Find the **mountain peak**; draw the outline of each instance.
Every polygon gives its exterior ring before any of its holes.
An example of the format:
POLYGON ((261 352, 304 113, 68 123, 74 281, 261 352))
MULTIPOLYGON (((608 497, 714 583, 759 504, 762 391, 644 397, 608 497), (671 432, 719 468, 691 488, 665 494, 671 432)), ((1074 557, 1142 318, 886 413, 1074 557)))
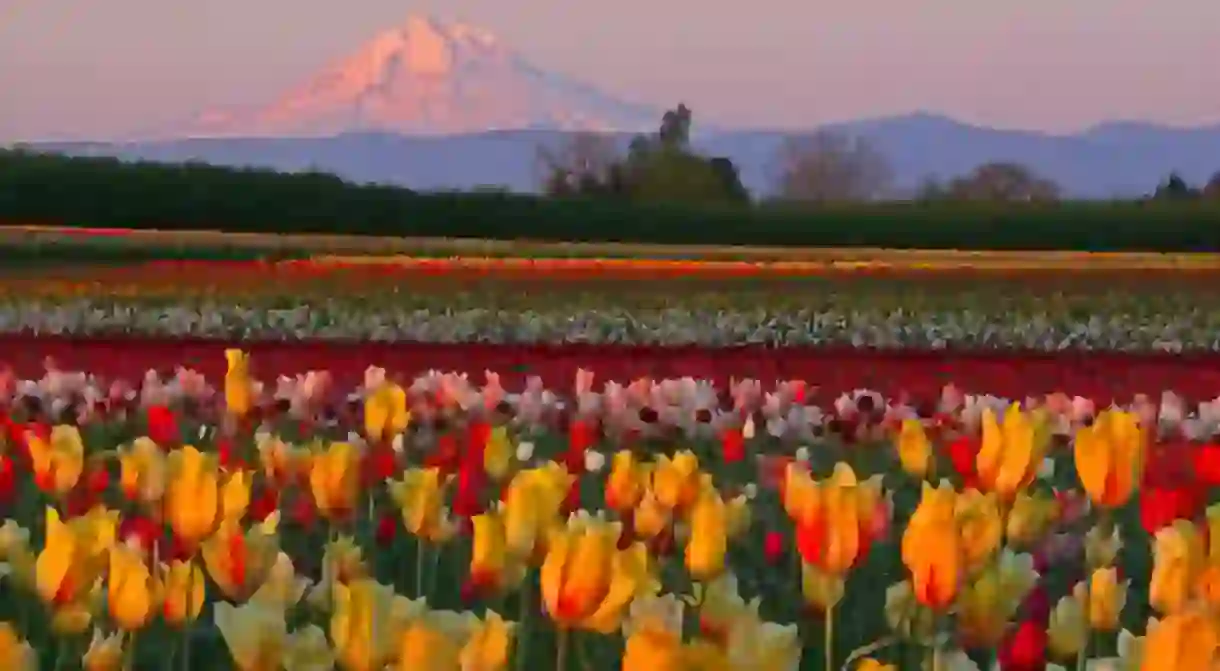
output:
POLYGON ((442 21, 426 15, 410 15, 400 25, 377 33, 361 47, 265 107, 243 111, 207 112, 197 118, 192 134, 217 135, 331 135, 352 131, 388 131, 413 134, 449 134, 490 130, 544 128, 575 130, 636 130, 649 127, 658 118, 654 110, 617 101, 591 87, 535 68, 488 30, 472 24, 442 21))

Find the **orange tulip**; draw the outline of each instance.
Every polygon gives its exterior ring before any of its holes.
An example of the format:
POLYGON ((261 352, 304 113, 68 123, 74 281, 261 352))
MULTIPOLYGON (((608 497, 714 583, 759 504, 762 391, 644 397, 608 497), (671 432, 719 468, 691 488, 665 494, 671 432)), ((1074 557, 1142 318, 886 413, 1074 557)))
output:
POLYGON ((925 605, 936 610, 944 610, 953 603, 961 586, 964 573, 964 559, 961 539, 955 516, 956 494, 946 481, 937 489, 925 482, 920 503, 910 518, 902 539, 902 559, 911 574, 916 598, 925 605))

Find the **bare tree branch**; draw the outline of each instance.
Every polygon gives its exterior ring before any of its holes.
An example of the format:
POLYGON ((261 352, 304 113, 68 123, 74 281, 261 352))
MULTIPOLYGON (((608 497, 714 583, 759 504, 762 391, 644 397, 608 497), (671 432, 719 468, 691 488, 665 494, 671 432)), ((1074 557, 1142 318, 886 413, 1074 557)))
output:
POLYGON ((827 131, 821 131, 813 135, 790 138, 781 146, 777 156, 778 190, 781 199, 802 202, 845 202, 874 200, 886 194, 892 181, 892 171, 886 158, 866 139, 827 131))

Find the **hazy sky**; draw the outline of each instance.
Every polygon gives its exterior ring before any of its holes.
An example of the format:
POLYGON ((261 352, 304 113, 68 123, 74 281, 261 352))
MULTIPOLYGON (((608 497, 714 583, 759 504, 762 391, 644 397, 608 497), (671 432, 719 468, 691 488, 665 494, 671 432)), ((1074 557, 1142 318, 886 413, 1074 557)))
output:
POLYGON ((0 0, 0 140, 114 136, 179 123, 205 108, 265 102, 414 12, 486 26, 540 67, 583 79, 618 97, 661 106, 684 100, 700 118, 756 126, 808 126, 827 121, 926 110, 988 125, 1071 131, 1101 120, 1152 120, 1176 124, 1220 123, 1220 0, 750 0, 616 0, 612 2, 573 2, 569 0, 202 0, 0 0))

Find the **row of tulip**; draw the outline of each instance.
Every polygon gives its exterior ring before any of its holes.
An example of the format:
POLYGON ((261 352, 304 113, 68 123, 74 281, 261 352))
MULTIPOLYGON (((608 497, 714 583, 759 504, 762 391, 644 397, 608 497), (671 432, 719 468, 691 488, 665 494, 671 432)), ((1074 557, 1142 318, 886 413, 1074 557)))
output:
POLYGON ((723 391, 693 379, 594 386, 593 374, 582 370, 573 390, 555 394, 535 383, 511 393, 491 373, 481 386, 460 375, 432 373, 404 382, 375 367, 349 396, 318 372, 262 385, 245 353, 232 349, 222 386, 183 368, 169 381, 152 373, 137 387, 55 370, 36 382, 4 379, 5 421, 0 487, 10 519, 1 526, 0 669, 214 669, 320 671, 559 669, 786 671, 793 669, 1045 669, 1057 662, 1081 668, 1195 671, 1220 664, 1219 571, 1209 529, 1220 523, 1220 509, 1205 509, 1209 487, 1220 484, 1220 444, 1209 442, 1220 404, 1189 405, 1171 394, 1108 408, 1060 395, 1013 401, 946 390, 934 407, 916 407, 866 391, 846 392, 824 408, 812 402, 808 384, 740 382, 723 391), (325 409, 336 393, 350 401, 339 415, 325 409))
POLYGON ((1002 310, 1002 305, 962 307, 958 309, 882 308, 868 304, 786 309, 761 305, 733 310, 679 306, 639 309, 630 307, 580 308, 558 302, 508 310, 490 304, 462 306, 435 300, 421 306, 415 301, 392 302, 328 299, 309 303, 269 301, 254 306, 228 297, 164 302, 112 296, 94 299, 38 300, 11 298, 0 304, 0 332, 64 336, 114 336, 243 338, 261 340, 360 340, 388 342, 512 344, 593 344, 727 347, 742 345, 884 349, 1165 352, 1220 352, 1220 312, 1195 309, 1178 312, 1036 313, 1002 310))
POLYGON ((201 267, 193 264, 153 264, 131 268, 42 270, 24 277, 0 279, 0 332, 82 336, 137 335, 172 337, 237 337, 273 340, 366 340, 396 342, 512 344, 561 343, 727 346, 758 343, 777 347, 845 346, 858 348, 1165 352, 1220 351, 1220 297, 1209 286, 1158 281, 1057 282, 1049 286, 996 278, 969 283, 937 281, 896 282, 877 279, 738 280, 553 280, 483 276, 387 274, 364 266, 236 263, 201 267))

